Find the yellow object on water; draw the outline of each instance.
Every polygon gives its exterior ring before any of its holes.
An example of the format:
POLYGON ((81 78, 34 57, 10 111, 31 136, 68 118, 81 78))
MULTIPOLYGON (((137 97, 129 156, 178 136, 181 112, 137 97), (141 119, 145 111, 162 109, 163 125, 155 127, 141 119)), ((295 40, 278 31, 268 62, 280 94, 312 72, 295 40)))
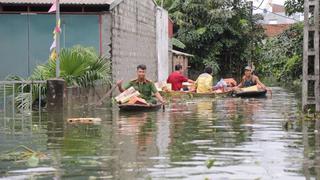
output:
POLYGON ((241 88, 241 91, 246 91, 244 92, 249 91, 258 91, 258 89, 257 85, 248 87, 244 88, 241 88))

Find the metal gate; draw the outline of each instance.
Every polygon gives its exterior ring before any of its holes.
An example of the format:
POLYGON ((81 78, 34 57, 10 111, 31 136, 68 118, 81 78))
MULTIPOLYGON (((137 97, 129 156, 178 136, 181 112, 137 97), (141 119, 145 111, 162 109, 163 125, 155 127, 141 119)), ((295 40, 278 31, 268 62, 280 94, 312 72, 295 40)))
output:
POLYGON ((20 129, 20 132, 28 131, 33 127, 29 124, 32 123, 32 113, 38 112, 39 123, 41 120, 41 116, 42 110, 45 104, 43 100, 46 95, 46 81, 0 81, 0 128, 1 132, 8 133, 16 133, 17 129, 20 129), (19 126, 18 128, 15 126, 19 126))

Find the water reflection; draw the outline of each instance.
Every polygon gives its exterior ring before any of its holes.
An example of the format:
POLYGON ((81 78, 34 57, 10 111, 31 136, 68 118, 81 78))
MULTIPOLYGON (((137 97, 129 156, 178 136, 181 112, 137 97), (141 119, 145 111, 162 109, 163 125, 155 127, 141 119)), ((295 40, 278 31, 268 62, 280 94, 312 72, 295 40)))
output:
POLYGON ((297 118, 297 103, 294 95, 280 88, 273 88, 273 97, 265 99, 244 99, 238 98, 196 99, 172 104, 163 112, 122 113, 115 108, 81 108, 59 114, 33 114, 22 118, 17 115, 13 118, 5 117, 1 119, 0 154, 5 152, 21 144, 46 153, 49 159, 43 159, 37 167, 28 167, 24 161, 0 161, 0 176, 14 178, 75 179, 190 179, 290 179, 309 179, 320 178, 320 137, 319 133, 320 123, 308 121, 300 122, 297 118), (66 119, 73 117, 98 117, 102 119, 101 125, 81 124, 68 124, 66 119), (293 128, 283 129, 283 122, 288 118, 295 122, 293 128), (209 169, 206 164, 210 160, 214 163, 209 169))

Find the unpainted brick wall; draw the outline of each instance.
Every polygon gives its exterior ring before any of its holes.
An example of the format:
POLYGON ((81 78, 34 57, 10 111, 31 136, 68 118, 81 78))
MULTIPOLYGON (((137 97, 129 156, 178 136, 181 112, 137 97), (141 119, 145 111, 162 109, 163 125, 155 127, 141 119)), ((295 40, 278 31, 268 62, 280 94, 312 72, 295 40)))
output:
POLYGON ((136 77, 136 66, 139 64, 143 64, 147 65, 147 78, 153 81, 157 80, 157 61, 156 38, 156 6, 152 0, 123 0, 120 4, 113 9, 112 14, 112 57, 113 79, 116 80, 122 79, 126 81, 130 80, 136 77))
POLYGON ((112 25, 111 27, 112 21, 111 13, 107 12, 104 12, 106 13, 100 15, 101 21, 101 26, 102 50, 102 55, 109 59, 111 59, 111 34, 112 25))

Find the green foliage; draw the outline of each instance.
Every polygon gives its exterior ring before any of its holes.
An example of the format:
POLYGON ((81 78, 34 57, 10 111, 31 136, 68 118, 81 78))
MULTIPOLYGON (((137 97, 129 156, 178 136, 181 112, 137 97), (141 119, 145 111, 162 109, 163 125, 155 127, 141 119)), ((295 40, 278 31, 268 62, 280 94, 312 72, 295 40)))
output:
POLYGON ((304 0, 286 0, 284 6, 285 4, 285 10, 287 15, 292 15, 296 13, 302 13, 304 10, 304 0))
POLYGON ((172 38, 171 41, 173 46, 175 46, 181 49, 185 49, 186 47, 186 45, 177 39, 176 38, 172 38))
POLYGON ((265 75, 266 76, 270 76, 275 77, 278 81, 283 82, 293 82, 293 81, 301 78, 302 72, 302 56, 303 50, 302 52, 303 46, 303 23, 298 23, 293 25, 288 29, 276 37, 267 39, 263 47, 257 71, 265 75))
MULTIPOLYGON (((168 10, 171 18, 174 22, 174 36, 186 45, 185 52, 192 54, 195 56, 190 63, 193 69, 203 70, 204 66, 211 66, 216 72, 220 70, 221 75, 237 72, 247 63, 247 60, 251 58, 251 53, 257 54, 256 50, 264 36, 264 31, 257 23, 262 17, 258 15, 251 16, 249 6, 250 5, 242 1, 224 0, 164 0, 164 8, 168 10)), ((161 0, 156 1, 161 5, 161 0)))
POLYGON ((0 155, 0 160, 3 161, 13 161, 26 162, 27 165, 31 167, 34 167, 38 165, 41 159, 48 157, 43 153, 39 151, 35 151, 23 145, 20 145, 14 149, 7 152, 2 152, 0 155))
MULTIPOLYGON (((86 48, 78 46, 68 49, 62 49, 60 56, 60 77, 64 79, 68 86, 72 86, 89 87, 94 85, 97 81, 101 81, 102 83, 109 84, 111 83, 111 72, 110 61, 103 57, 99 57, 99 56, 93 48, 86 48)), ((55 77, 56 67, 56 63, 54 60, 50 59, 48 63, 41 65, 37 66, 30 78, 33 80, 46 80, 55 77)))
MULTIPOLYGON (((112 84, 111 83, 111 65, 110 61, 103 57, 100 57, 93 48, 87 48, 79 46, 76 46, 69 49, 62 49, 60 56, 60 77, 64 79, 68 86, 93 87, 97 83, 108 85, 112 84)), ((45 99, 46 87, 47 86, 35 83, 30 84, 16 84, 14 88, 11 86, 6 87, 6 94, 14 96, 15 104, 20 112, 26 112, 30 111, 32 107, 32 103, 36 101, 39 97, 40 92, 41 99, 45 99)), ((55 78, 56 74, 56 64, 55 60, 49 59, 49 61, 45 64, 38 65, 34 70, 32 74, 29 78, 25 79, 21 77, 13 75, 7 77, 6 80, 11 81, 31 81, 38 80, 45 81, 51 78, 55 78)))
POLYGON ((210 159, 206 161, 206 166, 209 170, 214 164, 215 160, 214 159, 210 159))

